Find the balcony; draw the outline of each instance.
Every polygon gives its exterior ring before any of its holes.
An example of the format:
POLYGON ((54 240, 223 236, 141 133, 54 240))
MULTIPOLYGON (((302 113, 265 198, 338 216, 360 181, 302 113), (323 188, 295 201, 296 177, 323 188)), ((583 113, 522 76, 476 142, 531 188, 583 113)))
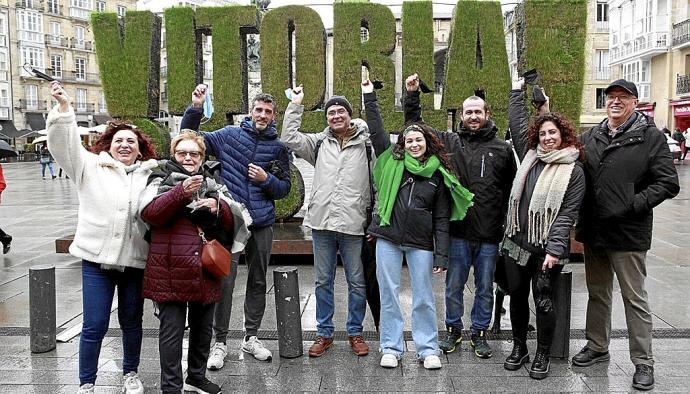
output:
POLYGON ((85 20, 89 20, 91 10, 77 7, 70 7, 69 10, 69 16, 70 16, 77 19, 85 20))
POLYGON ((100 84, 100 79, 99 74, 93 73, 89 73, 78 71, 65 71, 62 81, 69 82, 74 82, 88 84, 100 84))
POLYGON ((690 93, 690 75, 677 75, 676 89, 676 93, 678 96, 689 95, 690 93))
POLYGON ((610 79, 610 67, 594 67, 593 72, 592 79, 596 80, 600 80, 609 81, 610 79))
POLYGON ((597 33, 605 33, 609 32, 609 22, 607 21, 596 21, 595 29, 597 33))
POLYGON ((44 9, 43 1, 41 0, 17 0, 16 3, 16 8, 30 9, 32 10, 43 11, 44 9))
POLYGON ((80 40, 76 38, 71 38, 70 41, 70 47, 76 50, 92 51, 93 49, 92 43, 93 42, 89 41, 80 40))
POLYGON ((0 106, 0 119, 10 119, 11 108, 3 106, 0 106))
POLYGON ((91 103, 79 102, 75 102, 74 105, 75 113, 78 114, 91 114, 95 113, 96 105, 97 104, 91 103))
POLYGON ((672 46, 682 48, 690 45, 690 18, 684 21, 673 25, 672 32, 672 46))
POLYGON ((27 42, 43 44, 43 35, 40 31, 26 30, 18 30, 18 40, 21 41, 27 41, 27 42))
POLYGON ((61 80, 63 79, 64 74, 62 69, 47 68, 49 69, 46 69, 46 73, 56 79, 61 80))
POLYGON ((63 15, 63 9, 62 5, 57 4, 49 2, 46 7, 46 14, 59 15, 63 15))
POLYGON ((643 35, 627 41, 619 45, 612 46, 610 52, 610 66, 620 64, 632 58, 639 58, 648 59, 658 54, 664 53, 668 51, 670 42, 668 32, 656 32, 643 35))
POLYGON ((19 104, 16 108, 20 110, 27 111, 47 111, 50 109, 49 102, 45 100, 27 99, 19 99, 19 104))
POLYGON ((70 47, 69 46, 69 42, 67 38, 62 36, 57 36, 49 34, 45 34, 45 42, 47 46, 66 48, 70 47))

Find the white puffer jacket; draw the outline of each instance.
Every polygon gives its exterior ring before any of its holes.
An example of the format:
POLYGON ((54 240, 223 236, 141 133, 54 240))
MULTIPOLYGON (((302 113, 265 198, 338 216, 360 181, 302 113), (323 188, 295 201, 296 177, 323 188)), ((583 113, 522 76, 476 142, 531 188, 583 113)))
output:
POLYGON ((127 175, 124 164, 112 158, 108 152, 102 152, 97 155, 86 150, 82 145, 72 107, 65 113, 59 112, 57 106, 49 113, 47 120, 48 146, 56 161, 76 185, 80 203, 76 233, 69 250, 72 255, 95 263, 144 269, 148 253, 148 244, 144 239, 146 228, 144 223, 138 216, 138 208, 139 196, 145 188, 152 168, 158 166, 157 161, 152 159, 143 163, 127 175))

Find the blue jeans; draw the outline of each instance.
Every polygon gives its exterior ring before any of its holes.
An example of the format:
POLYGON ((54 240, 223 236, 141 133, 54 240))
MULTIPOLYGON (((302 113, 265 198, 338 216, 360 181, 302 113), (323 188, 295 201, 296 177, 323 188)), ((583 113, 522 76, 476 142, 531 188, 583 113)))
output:
POLYGON ((45 176, 46 165, 48 167, 50 174, 50 175, 54 177, 54 171, 53 167, 52 162, 48 162, 46 163, 40 163, 41 165, 41 171, 42 177, 46 177, 45 176))
POLYGON ((317 335, 329 338, 333 336, 334 330, 333 319, 334 309, 334 283, 337 260, 337 252, 340 252, 348 285, 348 315, 346 327, 349 336, 361 335, 363 330, 362 324, 366 311, 366 293, 364 272, 361 260, 361 252, 363 237, 325 230, 312 230, 315 271, 315 289, 316 303, 317 335))
POLYGON ((116 285, 118 292, 118 318, 123 335, 123 374, 138 370, 142 340, 142 321, 144 300, 142 296, 143 278, 144 270, 127 267, 124 272, 113 270, 102 270, 100 265, 84 260, 82 266, 83 300, 83 326, 79 346, 79 372, 80 384, 95 383, 99 357, 102 341, 108 329, 112 303, 116 285))
POLYGON ((488 329, 492 317, 493 307, 493 281, 498 251, 498 244, 485 243, 477 241, 470 241, 459 238, 451 237, 448 268, 446 274, 446 325, 457 330, 463 330, 462 318, 464 311, 463 291, 468 279, 470 267, 474 266, 475 288, 475 294, 473 306, 471 313, 471 330, 476 331, 482 331, 488 329))
POLYGON ((380 335, 380 351, 385 354, 392 354, 400 358, 404 351, 403 336, 404 323, 399 300, 399 292, 403 253, 406 257, 412 288, 412 334, 418 356, 421 360, 430 355, 439 355, 438 338, 438 331, 432 282, 433 252, 414 248, 401 246, 379 238, 376 245, 377 271, 377 277, 379 285, 381 304, 380 335))

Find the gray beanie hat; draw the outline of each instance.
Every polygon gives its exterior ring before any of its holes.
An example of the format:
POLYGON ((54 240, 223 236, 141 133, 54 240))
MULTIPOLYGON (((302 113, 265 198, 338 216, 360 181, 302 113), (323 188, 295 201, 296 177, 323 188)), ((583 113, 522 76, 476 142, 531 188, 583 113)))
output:
POLYGON ((343 106, 346 109, 350 116, 352 116, 353 111, 350 102, 343 96, 334 95, 326 103, 324 108, 324 112, 327 113, 330 106, 337 105, 343 106))

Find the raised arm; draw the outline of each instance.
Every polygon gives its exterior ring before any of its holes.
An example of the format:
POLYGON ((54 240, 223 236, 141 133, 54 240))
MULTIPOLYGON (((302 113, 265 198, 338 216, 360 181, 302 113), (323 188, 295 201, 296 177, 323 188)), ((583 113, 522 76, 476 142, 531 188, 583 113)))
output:
POLYGON ((304 111, 304 107, 301 103, 304 95, 302 85, 294 87, 291 101, 286 109, 283 120, 283 125, 280 139, 286 146, 294 151, 297 155, 313 165, 315 164, 315 149, 317 140, 324 133, 312 134, 308 134, 300 132, 302 117, 304 111))
POLYGON ((511 139, 516 152, 521 162, 527 152, 526 136, 528 127, 529 113, 526 103, 526 92, 524 89, 524 79, 520 78, 513 82, 513 89, 509 92, 508 116, 511 139))
POLYGON ((373 89, 373 84, 368 80, 362 82, 362 88, 366 117, 366 121, 369 129, 371 142, 377 157, 385 151, 390 145, 390 138, 384 127, 377 100, 377 96, 373 89))
POLYGON ((417 122, 422 122, 421 108, 419 92, 419 79, 417 74, 414 74, 407 77, 405 84, 406 88, 406 94, 404 98, 404 119, 405 125, 417 122))

